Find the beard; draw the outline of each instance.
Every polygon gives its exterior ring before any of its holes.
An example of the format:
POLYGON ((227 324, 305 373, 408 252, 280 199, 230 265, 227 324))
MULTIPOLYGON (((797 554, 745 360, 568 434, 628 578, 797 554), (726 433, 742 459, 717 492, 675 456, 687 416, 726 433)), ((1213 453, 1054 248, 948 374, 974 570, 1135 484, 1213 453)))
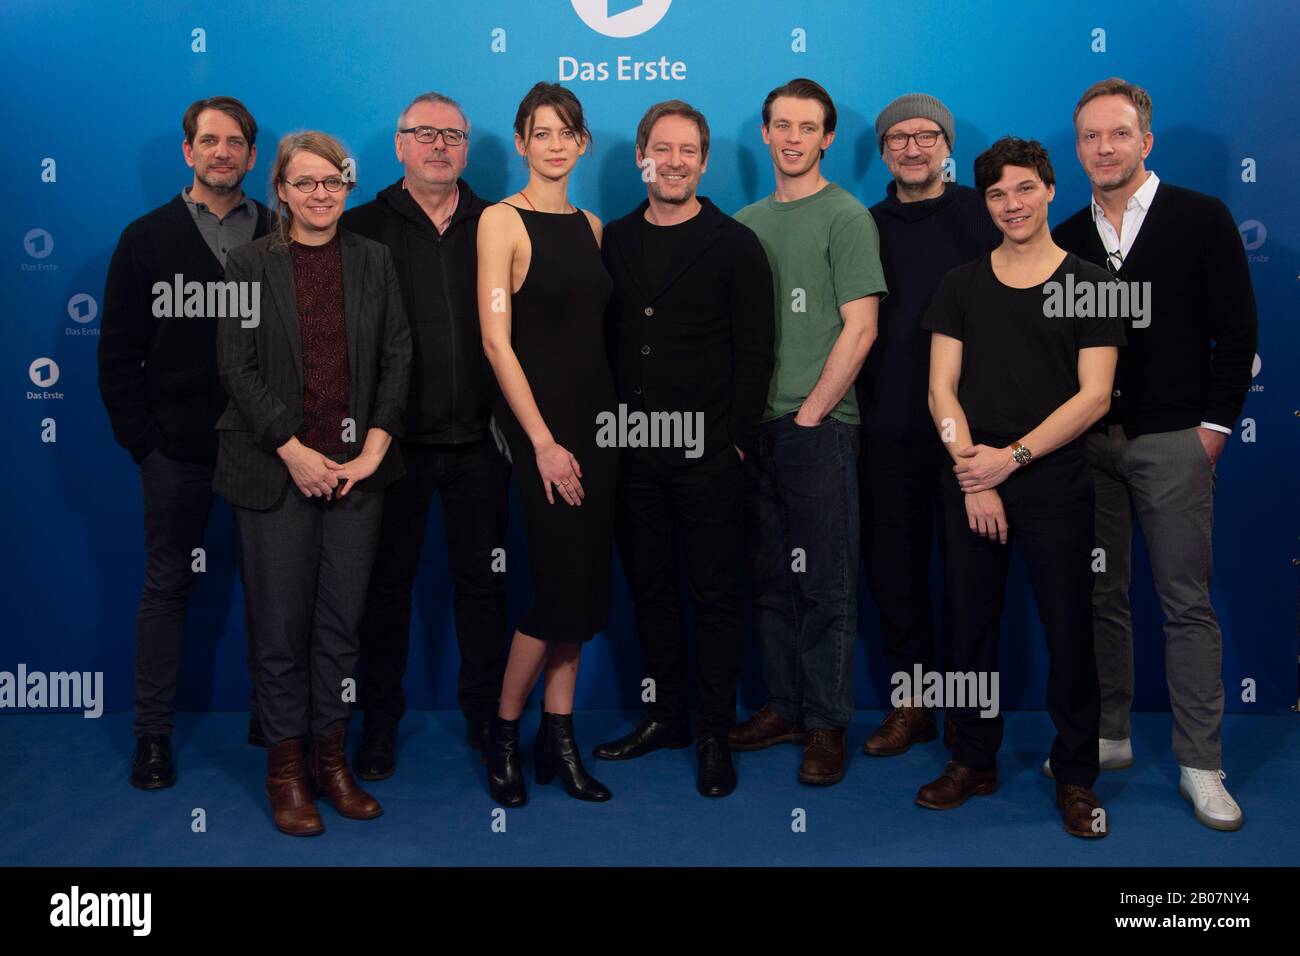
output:
POLYGON ((650 191, 659 202, 675 205, 680 205, 690 201, 695 195, 697 187, 693 186, 683 191, 680 195, 670 195, 665 193, 660 186, 657 180, 648 184, 650 191))
MULTIPOLYGON (((895 175, 895 181, 898 189, 906 191, 924 191, 930 189, 940 180, 942 170, 928 166, 924 167, 926 174, 920 181, 912 181, 904 180, 900 174, 895 175)), ((900 168, 899 173, 904 171, 900 168)))
POLYGON ((1108 173, 1105 180, 1101 179, 1101 171, 1096 171, 1090 175, 1091 182, 1097 187, 1104 190, 1111 190, 1125 187, 1132 181, 1142 160, 1138 159, 1133 161, 1130 165, 1124 165, 1108 173))
POLYGON ((206 188, 217 194, 233 193, 241 188, 244 175, 238 171, 226 177, 219 179, 206 170, 196 171, 196 177, 206 188))

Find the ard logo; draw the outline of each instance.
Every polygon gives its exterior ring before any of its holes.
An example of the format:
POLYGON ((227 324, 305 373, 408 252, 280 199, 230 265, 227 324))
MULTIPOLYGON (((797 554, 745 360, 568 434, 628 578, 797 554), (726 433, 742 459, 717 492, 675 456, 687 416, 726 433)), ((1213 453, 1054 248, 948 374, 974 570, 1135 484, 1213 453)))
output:
POLYGON ((1251 219, 1240 223, 1238 227, 1246 251, 1254 251, 1264 245, 1267 237, 1267 231, 1263 223, 1258 220, 1251 219))
POLYGON ((672 0, 571 0, 574 10, 588 27, 606 36, 624 38, 643 34, 657 25, 669 9, 672 0))

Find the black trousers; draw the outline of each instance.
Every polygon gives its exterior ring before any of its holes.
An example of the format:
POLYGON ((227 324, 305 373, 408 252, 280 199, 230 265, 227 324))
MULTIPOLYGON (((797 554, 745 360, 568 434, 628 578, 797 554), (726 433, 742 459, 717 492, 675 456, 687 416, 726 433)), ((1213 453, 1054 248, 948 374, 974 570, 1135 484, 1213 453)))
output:
POLYGON ((334 500, 305 497, 291 484, 278 505, 264 512, 233 506, 240 551, 240 566, 255 657, 255 682, 264 733, 270 745, 289 739, 323 735, 350 717, 350 687, 359 650, 359 626, 383 508, 383 494, 356 490, 334 500))
MULTIPOLYGON (((171 735, 174 722, 174 698, 177 687, 188 600, 197 583, 197 572, 193 571, 194 549, 202 547, 213 498, 211 489, 214 466, 171 459, 154 449, 140 464, 142 486, 146 568, 137 615, 134 667, 134 731, 137 736, 148 734, 171 735)), ((254 670, 251 639, 246 628, 246 658, 250 673, 254 670)), ((250 705, 257 712, 255 690, 250 705)))
MULTIPOLYGON (((1051 751, 1051 766, 1057 781, 1091 787, 1097 776, 1100 696, 1092 630, 1091 592, 1092 588, 1091 554, 1094 543, 1093 486, 1084 445, 1081 439, 1015 472, 996 489, 1002 500, 1010 530, 1006 546, 970 531, 963 494, 951 470, 944 472, 943 491, 947 589, 951 616, 950 670, 964 673, 991 674, 997 671, 999 630, 1012 544, 1017 542, 1026 564, 1049 651, 1047 706, 1057 732, 1051 751)), ((952 757, 959 763, 979 770, 993 767, 1004 734, 1000 705, 997 717, 981 717, 979 707, 950 708, 948 714, 957 726, 952 757)), ((976 436, 975 441, 1000 447, 1008 442, 987 436, 976 436)))
POLYGON ((406 474, 387 488, 376 559, 371 573, 362 628, 362 677, 360 699, 367 728, 392 728, 403 718, 406 703, 402 685, 409 653, 413 586, 418 570, 429 512, 435 492, 440 496, 454 591, 454 623, 460 654, 458 697, 461 709, 468 720, 487 720, 496 714, 504 671, 507 640, 505 573, 494 570, 494 549, 504 548, 508 508, 509 466, 490 439, 463 445, 425 445, 407 442, 401 447, 406 474))
POLYGON ((862 547, 870 590, 879 610, 884 658, 891 672, 912 674, 916 664, 929 671, 935 655, 934 619, 930 581, 931 546, 937 515, 941 513, 941 483, 944 471, 953 465, 936 433, 923 440, 907 441, 864 433, 859 476, 862 547))
POLYGON ((616 533, 620 555, 634 603, 646 675, 654 681, 654 699, 647 704, 648 715, 662 721, 686 720, 688 683, 686 638, 677 572, 677 543, 680 538, 686 574, 694 606, 699 692, 698 737, 724 734, 735 723, 735 695, 740 672, 743 631, 738 563, 741 555, 743 482, 739 454, 729 445, 707 459, 680 466, 662 464, 653 449, 630 449, 622 456, 617 503, 616 533))

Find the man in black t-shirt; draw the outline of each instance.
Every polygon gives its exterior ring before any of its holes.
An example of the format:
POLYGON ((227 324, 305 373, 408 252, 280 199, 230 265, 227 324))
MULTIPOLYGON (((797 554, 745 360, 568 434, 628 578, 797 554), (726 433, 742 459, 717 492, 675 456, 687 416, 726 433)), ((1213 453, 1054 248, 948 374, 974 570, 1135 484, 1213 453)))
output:
POLYGON ((675 99, 650 107, 638 126, 636 155, 649 197, 632 212, 604 227, 603 258, 615 284, 608 315, 607 337, 618 394, 619 444, 623 447, 617 508, 617 543, 633 599, 648 682, 641 685, 648 712, 630 734, 595 748, 597 758, 631 759, 661 748, 689 746, 686 647, 677 583, 676 536, 680 536, 695 611, 699 689, 698 791, 705 796, 726 796, 737 784, 726 735, 734 723, 743 634, 738 567, 741 541, 742 463, 751 456, 774 364, 772 278, 765 253, 753 232, 695 193, 708 161, 709 131, 704 115, 675 99))
POLYGON ((1056 801, 1067 831, 1079 837, 1102 837, 1110 830, 1092 787, 1098 772, 1099 693, 1091 624, 1093 490, 1081 435, 1108 409, 1123 326, 1112 307, 1123 299, 1107 272, 1055 246, 1048 228, 1048 207, 1054 195, 1054 171, 1041 144, 1006 137, 975 159, 975 183, 1004 239, 996 250, 947 274, 935 295, 923 325, 931 331, 930 408, 939 434, 954 463, 943 484, 946 588, 951 612, 950 669, 967 680, 944 680, 955 696, 944 701, 954 725, 953 758, 939 777, 919 790, 916 803, 932 809, 951 809, 974 795, 993 793, 997 786, 996 757, 1003 733, 996 688, 997 648, 1011 540, 1020 541, 1050 653, 1047 705, 1057 730, 1051 761, 1056 781, 1056 801), (976 703, 964 690, 980 687, 976 703))

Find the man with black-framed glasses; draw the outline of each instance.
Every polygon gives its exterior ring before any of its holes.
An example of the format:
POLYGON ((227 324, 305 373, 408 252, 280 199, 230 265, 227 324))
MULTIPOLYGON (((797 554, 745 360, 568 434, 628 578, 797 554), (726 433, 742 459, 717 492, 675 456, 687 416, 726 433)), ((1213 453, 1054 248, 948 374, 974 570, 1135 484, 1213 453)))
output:
MULTIPOLYGON (((927 409, 930 335, 921 328, 926 311, 944 275, 995 248, 1002 238, 977 191, 943 178, 954 140, 954 120, 948 108, 932 95, 913 93, 898 97, 881 111, 876 120, 877 146, 892 177, 885 198, 870 208, 880 236, 882 265, 891 294, 882 301, 878 337, 857 381, 863 431, 859 476, 862 546, 868 581, 879 610, 883 652, 891 674, 932 670, 935 648, 930 577, 931 545, 936 512, 941 508, 941 477, 950 464, 927 409)), ((864 754, 891 757, 936 737, 935 716, 911 697, 900 702, 864 744, 864 754)))
POLYGON ((1222 784, 1220 731, 1224 706, 1221 632, 1210 598, 1211 540, 1216 464, 1242 411, 1257 343, 1257 315, 1247 259, 1232 214, 1220 199, 1162 182, 1144 163, 1153 146, 1152 103, 1145 89, 1112 77, 1086 89, 1074 111, 1077 156, 1092 185, 1091 203, 1053 231, 1059 246, 1106 267, 1121 280, 1150 286, 1148 312, 1129 330, 1127 347, 1120 352, 1110 411, 1086 438, 1096 498, 1096 544, 1106 553, 1106 570, 1096 574, 1092 597, 1095 647, 1101 688, 1100 765, 1102 771, 1132 766, 1129 715, 1133 694, 1133 640, 1129 598, 1131 537, 1135 511, 1147 542, 1155 587, 1165 616, 1166 670, 1173 715, 1173 752, 1180 766, 1180 790, 1204 825, 1219 830, 1238 830, 1243 821, 1241 809, 1222 784))
POLYGON ((397 728, 406 708, 402 685, 408 656, 412 598, 430 506, 436 493, 440 497, 454 589, 453 615, 461 662, 457 689, 470 745, 477 748, 497 707, 507 639, 504 582, 504 544, 509 470, 489 434, 489 416, 496 385, 482 350, 476 296, 478 218, 485 205, 461 176, 468 162, 470 124, 457 102, 437 92, 417 96, 399 116, 394 135, 395 152, 405 174, 370 201, 344 214, 343 226, 389 246, 411 328, 413 352, 407 426, 401 449, 407 472, 386 491, 378 552, 371 575, 361 635, 362 677, 358 702, 365 711, 365 734, 353 762, 358 776, 372 781, 394 774, 397 728))

